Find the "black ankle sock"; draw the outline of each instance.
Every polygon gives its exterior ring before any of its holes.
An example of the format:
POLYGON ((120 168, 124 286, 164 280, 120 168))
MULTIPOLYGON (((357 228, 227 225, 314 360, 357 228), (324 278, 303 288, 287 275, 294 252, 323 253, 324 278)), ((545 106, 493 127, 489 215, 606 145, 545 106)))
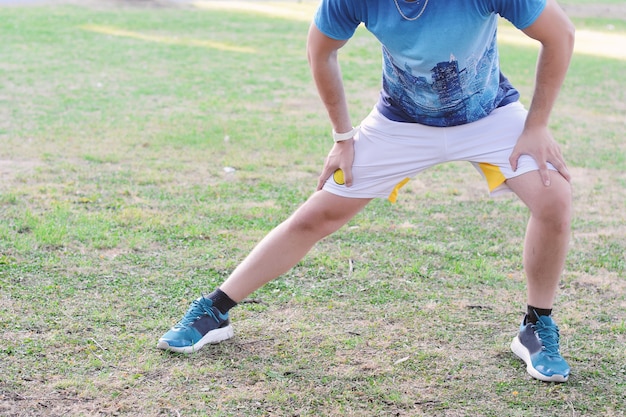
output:
POLYGON ((215 307, 223 314, 226 314, 229 310, 238 304, 234 301, 225 293, 218 288, 215 291, 206 296, 206 298, 210 299, 215 307))
POLYGON ((531 323, 535 324, 538 320, 538 316, 550 316, 552 313, 552 309, 543 309, 534 307, 530 305, 527 305, 527 313, 525 319, 525 323, 531 323))

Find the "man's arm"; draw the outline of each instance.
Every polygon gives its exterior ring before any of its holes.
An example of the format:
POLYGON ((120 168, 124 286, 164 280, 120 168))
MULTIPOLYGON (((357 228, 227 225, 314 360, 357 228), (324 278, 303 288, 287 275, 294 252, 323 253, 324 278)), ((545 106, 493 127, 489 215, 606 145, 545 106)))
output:
POLYGON ((543 183, 548 187, 550 183, 546 162, 550 162, 569 182, 570 176, 558 146, 548 131, 548 123, 551 112, 566 74, 572 56, 574 41, 574 28, 572 24, 555 0, 548 0, 545 9, 533 24, 523 30, 525 34, 541 43, 541 48, 538 59, 536 71, 535 87, 524 130, 510 158, 511 166, 516 170, 519 157, 523 154, 531 155, 538 163, 543 183))
MULTIPOLYGON (((312 74, 317 87, 318 93, 327 111, 334 130, 339 133, 343 133, 351 131, 353 127, 350 118, 344 91, 341 72, 337 57, 338 51, 347 41, 332 39, 323 34, 313 23, 309 31, 307 43, 307 55, 312 74)), ((317 189, 321 189, 327 178, 339 168, 344 172, 344 179, 347 186, 352 185, 352 165, 354 154, 353 139, 335 143, 328 156, 323 170, 319 179, 317 189)))

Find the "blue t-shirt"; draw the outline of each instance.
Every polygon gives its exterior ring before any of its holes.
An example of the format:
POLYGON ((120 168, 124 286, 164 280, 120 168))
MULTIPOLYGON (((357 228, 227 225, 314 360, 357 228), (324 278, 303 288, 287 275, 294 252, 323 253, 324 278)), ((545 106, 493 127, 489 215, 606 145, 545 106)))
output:
POLYGON ((341 40, 349 39, 361 22, 381 42, 383 50, 383 78, 381 94, 377 107, 388 119, 404 122, 413 122, 433 126, 452 126, 473 122, 487 115, 496 108, 518 100, 520 94, 500 72, 496 37, 498 14, 522 29, 530 26, 543 11, 547 0, 420 0, 409 2, 405 0, 322 0, 313 21, 320 31, 331 38, 341 40))

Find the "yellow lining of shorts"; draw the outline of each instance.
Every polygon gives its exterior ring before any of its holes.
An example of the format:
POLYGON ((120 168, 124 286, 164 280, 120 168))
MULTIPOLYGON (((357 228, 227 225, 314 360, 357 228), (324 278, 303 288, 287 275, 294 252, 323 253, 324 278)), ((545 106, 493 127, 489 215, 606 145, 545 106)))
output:
POLYGON ((502 173, 499 167, 488 163, 478 163, 479 166, 487 182, 488 186, 490 192, 492 192, 506 181, 506 177, 502 173))
MULTIPOLYGON (((506 178, 498 166, 492 164, 486 163, 478 163, 479 166, 487 182, 488 186, 490 192, 492 192, 506 181, 506 178)), ((407 177, 398 183, 393 189, 389 195, 388 199, 391 203, 395 203, 397 199, 400 189, 409 182, 410 178, 407 177)))
POLYGON ((410 178, 407 177, 398 183, 394 188, 388 197, 388 199, 391 203, 395 203, 397 200, 398 195, 400 188, 402 188, 405 184, 409 182, 410 178))

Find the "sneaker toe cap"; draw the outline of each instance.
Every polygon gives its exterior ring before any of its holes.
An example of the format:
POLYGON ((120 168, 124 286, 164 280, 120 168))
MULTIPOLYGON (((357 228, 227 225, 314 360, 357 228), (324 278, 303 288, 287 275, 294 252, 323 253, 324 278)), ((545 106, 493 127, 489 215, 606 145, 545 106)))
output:
POLYGON ((178 348, 190 347, 199 341, 202 337, 198 331, 193 328, 172 328, 160 338, 157 346, 162 349, 166 349, 171 347, 178 348))
POLYGON ((556 376, 561 376, 565 378, 569 376, 570 372, 570 368, 566 362, 562 359, 554 360, 544 358, 538 363, 534 363, 534 368, 540 373, 549 377, 556 376))

